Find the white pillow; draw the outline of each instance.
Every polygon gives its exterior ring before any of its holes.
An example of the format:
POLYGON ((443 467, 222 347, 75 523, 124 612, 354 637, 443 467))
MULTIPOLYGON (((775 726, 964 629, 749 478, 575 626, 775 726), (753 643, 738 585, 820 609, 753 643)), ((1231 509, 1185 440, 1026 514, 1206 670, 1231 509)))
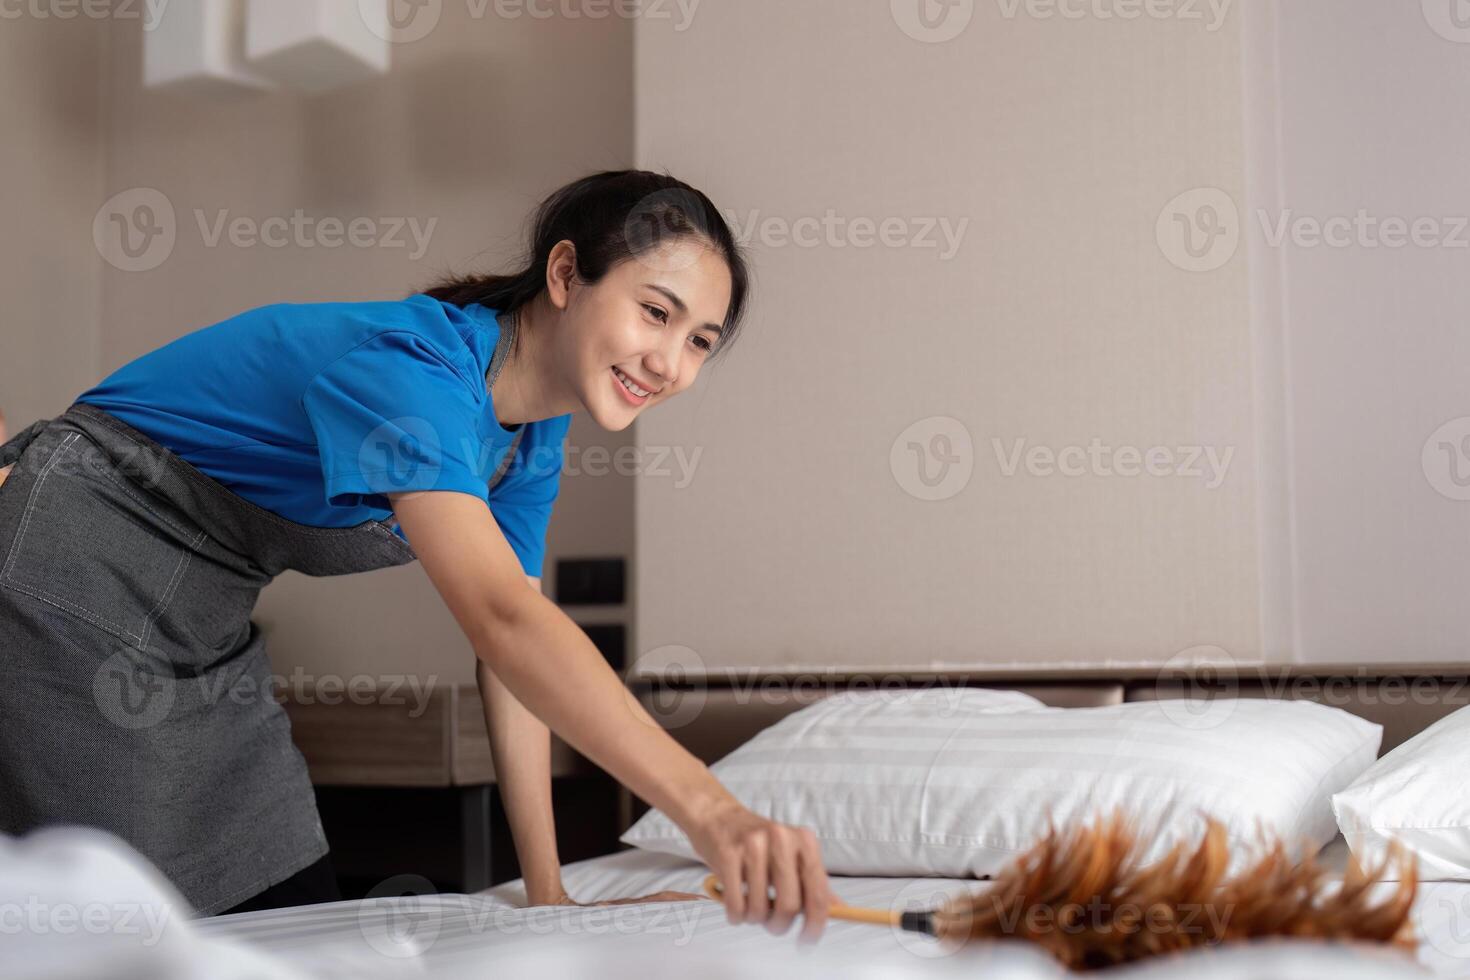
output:
POLYGON ((1448 715, 1388 753, 1332 799, 1332 807, 1349 848, 1366 871, 1376 867, 1386 858, 1388 842, 1397 839, 1417 855, 1420 880, 1470 879, 1470 790, 1465 779, 1470 770, 1470 706, 1448 715))
MULTIPOLYGON (((1344 711, 1311 702, 1244 699, 1211 702, 1143 701, 1091 708, 1051 708, 1018 693, 957 688, 838 694, 786 717, 711 767, 718 779, 752 811, 779 822, 810 827, 820 839, 825 866, 832 874, 981 877, 999 872, 1044 834, 1049 813, 1060 830, 1120 807, 1151 842, 1144 859, 1157 860, 1177 841, 1197 842, 1204 828, 1202 814, 1215 815, 1230 834, 1235 870, 1259 842, 1258 829, 1282 837, 1294 854, 1315 853, 1338 832, 1328 800, 1374 762, 1383 728, 1344 711)), ((628 845, 697 859, 683 832, 661 812, 652 809, 620 838, 628 845)))

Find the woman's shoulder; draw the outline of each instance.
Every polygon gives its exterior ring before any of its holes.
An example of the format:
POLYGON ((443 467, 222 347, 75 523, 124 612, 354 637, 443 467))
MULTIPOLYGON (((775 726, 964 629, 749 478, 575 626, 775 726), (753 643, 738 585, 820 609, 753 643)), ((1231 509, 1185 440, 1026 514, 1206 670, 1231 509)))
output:
POLYGON ((280 323, 306 324, 318 329, 337 327, 350 334, 358 334, 366 338, 389 332, 408 332, 421 334, 430 339, 452 339, 458 342, 479 324, 479 319, 470 312, 421 293, 399 299, 343 301, 283 302, 261 306, 240 315, 267 319, 280 323))
POLYGON ((371 346, 376 350, 416 352, 451 364, 474 388, 483 374, 482 360, 487 363, 486 344, 492 345, 499 325, 478 308, 462 309, 421 293, 400 299, 355 301, 291 302, 263 305, 234 319, 243 326, 247 320, 264 326, 283 342, 315 348, 327 363, 371 346))

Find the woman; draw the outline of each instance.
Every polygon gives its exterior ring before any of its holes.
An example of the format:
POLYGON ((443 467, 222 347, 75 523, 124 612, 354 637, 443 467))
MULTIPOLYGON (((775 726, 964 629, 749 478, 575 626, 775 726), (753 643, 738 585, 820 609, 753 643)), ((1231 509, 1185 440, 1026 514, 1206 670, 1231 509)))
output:
POLYGON ((35 424, 0 449, 0 467, 16 464, 0 491, 0 645, 8 682, 0 690, 0 830, 15 834, 52 822, 86 823, 116 832, 156 863, 203 914, 335 897, 310 785, 280 707, 268 696, 269 670, 260 635, 248 618, 261 588, 286 567, 312 575, 342 574, 419 561, 475 649, 500 784, 532 904, 574 903, 562 888, 552 819, 547 726, 685 829, 698 853, 726 884, 726 917, 784 933, 801 913, 805 939, 821 934, 831 896, 814 835, 752 814, 645 713, 582 631, 538 589, 543 548, 571 413, 582 411, 608 431, 624 430, 643 410, 689 389, 706 361, 732 342, 746 301, 747 271, 727 224, 706 196, 669 176, 628 170, 595 174, 555 192, 537 211, 527 268, 512 275, 451 279, 402 301, 265 306, 188 335, 129 364, 80 397, 62 418, 35 424))

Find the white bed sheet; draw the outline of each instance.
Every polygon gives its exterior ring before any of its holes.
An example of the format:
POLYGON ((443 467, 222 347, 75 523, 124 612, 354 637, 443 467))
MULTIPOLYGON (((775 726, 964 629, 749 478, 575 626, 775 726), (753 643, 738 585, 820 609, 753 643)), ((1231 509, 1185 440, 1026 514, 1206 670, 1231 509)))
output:
MULTIPOLYGON (((196 923, 203 935, 240 941, 312 975, 323 977, 380 977, 590 976, 644 980, 660 977, 759 978, 971 977, 1032 978, 1069 976, 1046 955, 1024 943, 973 944, 956 952, 929 938, 866 925, 832 922, 817 947, 797 947, 795 926, 784 938, 771 936, 758 926, 727 924, 722 906, 710 901, 584 908, 523 908, 524 890, 517 880, 476 895, 442 895, 334 904, 215 917, 196 923)), ((1470 978, 1470 882, 1422 883, 1414 915, 1422 936, 1417 965, 1391 951, 1286 942, 1230 947, 1132 966, 1108 973, 1119 978, 1187 977, 1193 980, 1257 977, 1331 977, 1336 980, 1421 976, 1470 978)), ((676 857, 630 850, 566 866, 563 877, 569 892, 581 901, 626 897, 666 890, 699 892, 706 868, 676 857)), ((984 886, 971 880, 839 877, 832 880, 839 897, 853 905, 921 907, 936 905, 943 896, 984 886)), ((1339 840, 1323 856, 1340 864, 1347 853, 1339 840)))

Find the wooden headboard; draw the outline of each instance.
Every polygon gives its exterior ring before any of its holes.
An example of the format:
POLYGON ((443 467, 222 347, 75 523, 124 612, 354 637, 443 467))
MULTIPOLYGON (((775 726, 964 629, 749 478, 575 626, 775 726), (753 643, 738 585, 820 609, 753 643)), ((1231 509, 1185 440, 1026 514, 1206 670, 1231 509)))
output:
POLYGON ((895 672, 831 671, 748 671, 686 675, 673 678, 634 675, 628 682, 642 704, 679 742, 706 763, 714 762, 784 716, 838 691, 931 687, 940 685, 1020 690, 1056 707, 1086 707, 1165 698, 1269 697, 1313 700, 1343 709, 1384 726, 1382 754, 1441 718, 1470 703, 1470 665, 1445 663, 1408 665, 1212 665, 1188 667, 1065 668, 895 672))

